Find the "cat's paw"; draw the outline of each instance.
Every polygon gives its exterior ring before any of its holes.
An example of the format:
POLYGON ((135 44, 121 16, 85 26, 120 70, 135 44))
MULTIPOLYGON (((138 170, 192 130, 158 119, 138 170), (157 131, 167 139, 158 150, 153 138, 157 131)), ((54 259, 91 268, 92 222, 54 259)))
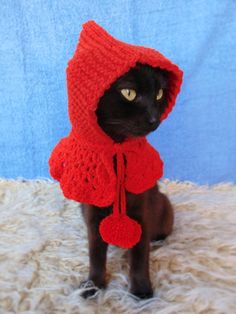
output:
POLYGON ((152 298, 153 296, 153 291, 151 288, 147 290, 142 289, 144 290, 136 290, 132 291, 131 289, 131 292, 132 294, 140 299, 145 299, 152 298))
POLYGON ((131 285, 131 289, 130 291, 132 294, 140 299, 145 299, 152 298, 153 296, 153 290, 151 284, 152 283, 148 280, 144 280, 144 279, 142 280, 134 280, 131 285))
POLYGON ((86 280, 81 282, 79 288, 84 290, 82 291, 83 292, 79 295, 86 299, 88 298, 95 297, 97 292, 100 290, 97 286, 95 286, 94 282, 91 280, 86 280))

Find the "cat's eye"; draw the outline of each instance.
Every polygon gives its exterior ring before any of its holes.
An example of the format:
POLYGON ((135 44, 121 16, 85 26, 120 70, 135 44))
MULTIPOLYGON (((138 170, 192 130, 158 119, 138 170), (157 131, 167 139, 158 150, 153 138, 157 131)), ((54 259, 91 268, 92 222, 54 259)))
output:
POLYGON ((160 100, 163 96, 163 89, 159 89, 159 90, 156 96, 156 100, 160 100))
POLYGON ((135 99, 136 95, 136 91, 133 89, 121 89, 120 91, 123 96, 129 101, 133 101, 135 99))

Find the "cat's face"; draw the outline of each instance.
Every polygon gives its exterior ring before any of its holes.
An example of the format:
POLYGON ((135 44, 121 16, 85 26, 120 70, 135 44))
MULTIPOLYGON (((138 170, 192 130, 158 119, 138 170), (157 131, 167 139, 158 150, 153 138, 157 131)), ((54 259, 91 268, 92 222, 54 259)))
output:
POLYGON ((122 142, 125 138, 130 137, 146 136, 149 133, 155 130, 159 126, 161 116, 164 111, 167 104, 167 91, 168 85, 167 72, 158 68, 153 68, 150 66, 137 63, 135 67, 115 81, 100 99, 96 112, 100 128, 116 142, 122 142))

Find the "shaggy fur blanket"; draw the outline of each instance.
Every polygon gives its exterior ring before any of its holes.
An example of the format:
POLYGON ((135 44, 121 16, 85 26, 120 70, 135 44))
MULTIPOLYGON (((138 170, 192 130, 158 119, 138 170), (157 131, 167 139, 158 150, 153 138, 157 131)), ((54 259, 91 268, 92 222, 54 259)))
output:
POLYGON ((159 241, 151 245, 150 272, 155 294, 152 299, 139 301, 128 292, 129 287, 127 251, 110 245, 108 252, 107 274, 109 283, 107 289, 98 293, 94 299, 84 300, 79 296, 82 290, 78 289, 80 281, 86 278, 88 271, 88 256, 86 232, 78 203, 65 199, 56 183, 44 180, 27 181, 23 180, 0 180, 0 313, 37 313, 50 314, 63 313, 67 314, 120 313, 134 314, 145 313, 171 314, 176 313, 210 313, 236 313, 236 186, 232 184, 220 184, 212 186, 200 186, 187 182, 182 183, 165 180, 160 183, 161 190, 168 194, 175 208, 175 225, 173 233, 164 241, 159 241))

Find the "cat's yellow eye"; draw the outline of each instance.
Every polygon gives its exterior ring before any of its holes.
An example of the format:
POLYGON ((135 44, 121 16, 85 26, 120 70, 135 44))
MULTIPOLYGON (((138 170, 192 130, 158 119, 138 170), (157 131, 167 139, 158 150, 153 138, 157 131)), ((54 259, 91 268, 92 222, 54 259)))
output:
POLYGON ((163 89, 159 89, 159 90, 156 96, 156 100, 160 100, 163 96, 163 89))
POLYGON ((136 91, 133 89, 121 89, 121 91, 120 91, 123 96, 129 101, 133 101, 135 99, 136 95, 136 91))

